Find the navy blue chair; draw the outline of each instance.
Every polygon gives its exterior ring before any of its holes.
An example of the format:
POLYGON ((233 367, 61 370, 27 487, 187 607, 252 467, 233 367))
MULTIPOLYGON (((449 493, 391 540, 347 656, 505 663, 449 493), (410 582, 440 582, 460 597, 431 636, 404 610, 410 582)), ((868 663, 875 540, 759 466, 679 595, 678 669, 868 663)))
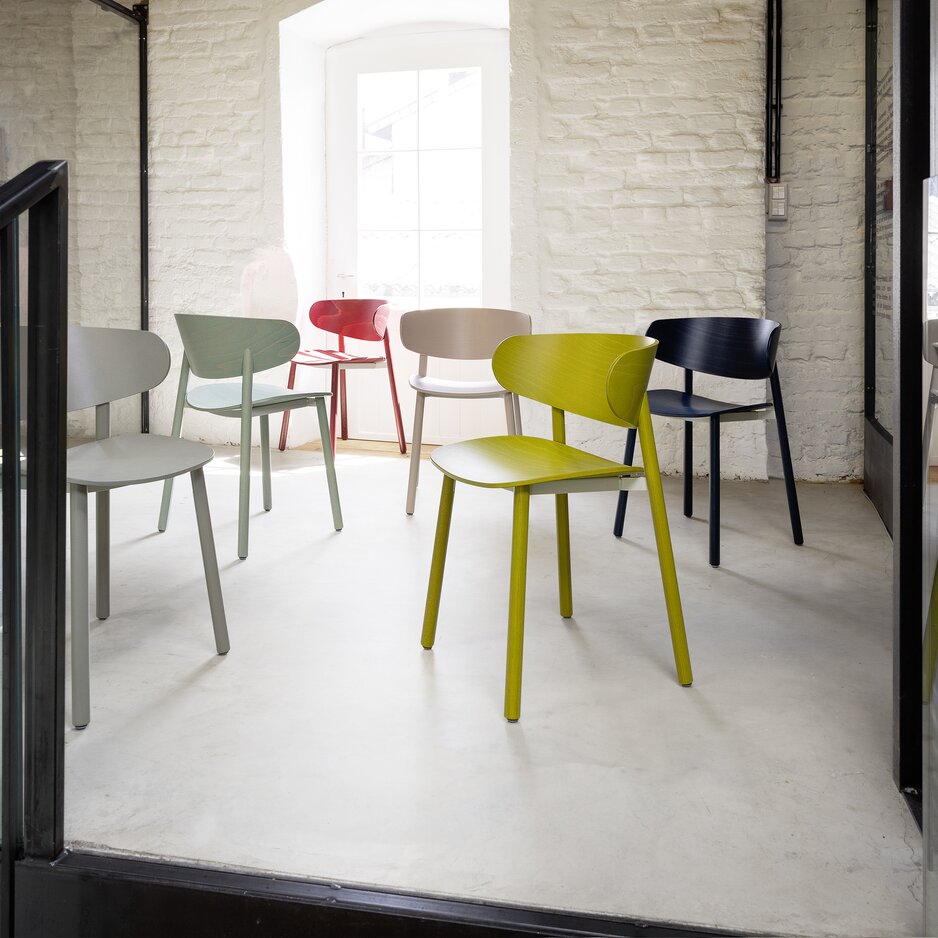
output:
MULTIPOLYGON (((720 458, 719 445, 720 427, 723 422, 765 418, 773 410, 776 420, 794 544, 802 545, 803 537, 778 373, 775 361, 781 326, 776 321, 743 317, 697 317, 657 320, 650 324, 646 334, 658 340, 657 359, 684 368, 685 380, 684 392, 667 389, 648 390, 648 397, 651 414, 684 419, 684 515, 691 518, 693 511, 693 421, 708 420, 710 430, 709 517, 709 561, 712 566, 720 565, 720 458), (754 404, 744 404, 714 400, 693 393, 693 372, 698 372, 735 379, 770 381, 772 399, 754 404)), ((628 494, 623 491, 619 496, 614 526, 615 537, 622 536, 628 494)), ((635 430, 628 430, 624 462, 631 466, 635 445, 635 430)))

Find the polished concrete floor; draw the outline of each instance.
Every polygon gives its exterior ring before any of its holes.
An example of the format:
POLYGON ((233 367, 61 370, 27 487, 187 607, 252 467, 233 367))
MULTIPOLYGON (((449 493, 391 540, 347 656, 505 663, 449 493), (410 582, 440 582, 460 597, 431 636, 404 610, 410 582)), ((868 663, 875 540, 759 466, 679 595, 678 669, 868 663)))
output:
MULTIPOLYGON (((613 494, 587 494, 571 498, 575 618, 558 616, 551 499, 533 500, 522 720, 512 726, 501 717, 511 505, 509 494, 458 487, 436 648, 422 651, 419 636, 439 488, 438 472, 426 463, 415 516, 405 516, 406 459, 343 451, 337 461, 346 528, 333 532, 320 456, 311 452, 274 453, 274 511, 264 514, 256 484, 249 559, 236 560, 237 450, 222 448, 207 473, 232 645, 227 657, 215 656, 189 488, 178 484, 168 533, 155 534, 159 487, 114 492, 112 617, 92 625, 92 723, 67 735, 66 836, 79 846, 446 895, 793 935, 921 935, 921 840, 891 777, 891 543, 858 485, 800 485, 806 544, 791 544, 782 482, 724 484, 722 568, 707 566, 707 522, 681 516, 679 483, 666 486, 695 680, 686 690, 675 679, 646 495, 633 496, 623 540, 611 537, 613 494)), ((705 481, 696 490, 705 516, 705 481)))

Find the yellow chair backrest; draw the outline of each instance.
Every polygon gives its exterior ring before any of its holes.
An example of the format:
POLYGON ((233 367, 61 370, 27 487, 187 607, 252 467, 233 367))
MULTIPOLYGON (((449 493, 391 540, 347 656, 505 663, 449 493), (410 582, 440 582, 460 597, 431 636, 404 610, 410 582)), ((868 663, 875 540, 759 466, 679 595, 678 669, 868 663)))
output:
POLYGON ((493 357, 493 371, 500 384, 508 390, 557 409, 618 426, 634 427, 638 424, 639 414, 654 361, 657 341, 645 336, 621 334, 537 334, 510 337, 499 345, 493 357))

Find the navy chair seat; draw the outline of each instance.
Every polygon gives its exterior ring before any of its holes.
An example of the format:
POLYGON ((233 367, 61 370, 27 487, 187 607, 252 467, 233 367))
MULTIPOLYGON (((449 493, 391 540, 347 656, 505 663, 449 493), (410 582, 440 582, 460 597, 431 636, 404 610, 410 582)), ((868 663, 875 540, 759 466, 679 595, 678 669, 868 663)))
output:
MULTIPOLYGON (((770 407, 776 419, 793 539, 797 545, 804 543, 777 366, 775 361, 781 326, 778 322, 748 317, 692 317, 657 320, 650 324, 647 335, 658 340, 657 359, 684 369, 684 390, 655 389, 647 391, 650 411, 655 415, 684 420, 684 515, 691 518, 693 512, 693 420, 704 419, 709 423, 710 447, 709 495, 709 561, 712 566, 720 565, 720 499, 719 495, 720 467, 719 443, 721 422, 766 415, 770 407), (693 393, 693 372, 740 380, 769 381, 772 399, 752 404, 717 401, 693 393)), ((619 496, 614 525, 614 536, 622 537, 628 492, 622 491, 619 496)), ((635 447, 635 430, 629 430, 626 441, 624 463, 631 466, 635 447)))
POLYGON ((655 389, 648 392, 649 409, 653 415, 679 418, 687 420, 709 418, 715 414, 726 415, 737 413, 746 413, 764 410, 772 406, 772 401, 750 404, 743 404, 721 401, 669 389, 655 389))

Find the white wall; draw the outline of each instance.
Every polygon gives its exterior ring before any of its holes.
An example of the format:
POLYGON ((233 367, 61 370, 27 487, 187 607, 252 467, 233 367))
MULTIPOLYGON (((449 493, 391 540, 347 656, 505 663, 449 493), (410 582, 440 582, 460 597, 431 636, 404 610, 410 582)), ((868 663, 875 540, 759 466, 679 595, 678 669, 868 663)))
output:
MULTIPOLYGON (((781 169, 790 190, 789 221, 766 223, 767 315, 783 323, 779 360, 796 478, 830 480, 863 478, 863 274, 865 35, 864 3, 839 0, 790 0, 785 5, 781 169)), ((773 453, 777 451, 774 432, 768 435, 773 453)), ((780 472, 777 460, 773 460, 773 473, 780 472)))
MULTIPOLYGON (((770 315, 784 324, 780 362, 798 478, 857 478, 862 472, 862 244, 863 32, 860 0, 790 0, 786 5, 782 174, 792 190, 790 222, 766 224, 763 209, 764 4, 761 0, 591 1, 511 0, 513 296, 515 305, 533 312, 537 330, 643 329, 652 318, 692 313, 770 315)), ((151 321, 179 359, 175 311, 238 312, 241 274, 259 250, 284 244, 279 91, 280 21, 311 6, 306 0, 215 0, 197 5, 181 0, 151 3, 151 321)), ((72 203, 73 239, 81 212, 81 247, 72 249, 72 316, 107 324, 132 315, 136 300, 136 207, 128 173, 107 173, 108 156, 125 168, 131 156, 135 88, 133 26, 89 3, 73 3, 71 23, 52 16, 57 0, 0 7, 0 131, 4 147, 0 170, 8 174, 50 154, 75 160, 73 175, 99 194, 72 203), (95 224, 126 239, 126 262, 109 252, 95 224), (101 88, 118 82, 112 109, 100 108, 101 88), (111 152, 100 141, 112 135, 120 142, 111 152)), ((763 478, 776 442, 773 428, 751 423, 725 430, 724 466, 727 474, 763 478)), ((621 434, 573 423, 570 436, 617 455, 621 434)), ((154 429, 167 429, 175 393, 175 369, 152 403, 154 429)), ((216 440, 235 440, 237 430, 212 419, 187 418, 190 432, 216 440)), ((679 468, 679 433, 661 423, 658 432, 663 465, 679 468)), ((655 382, 675 382, 677 377, 658 365, 655 382)), ((697 467, 705 467, 703 439, 697 467)))
MULTIPOLYGON (((536 331, 643 331, 654 318, 691 314, 762 315, 764 304, 763 97, 764 4, 688 0, 682 3, 646 2, 623 4, 608 0, 572 5, 562 0, 512 0, 513 289, 515 305, 534 312, 536 331)), ((764 430, 751 422, 724 430, 726 475, 763 477, 766 469, 764 430)), ((619 455, 623 432, 574 424, 573 439, 619 455)), ((657 423, 658 448, 665 468, 679 467, 679 427, 657 423)), ((658 364, 653 379, 658 385, 679 379, 675 370, 658 364)), ((699 448, 698 465, 704 466, 704 448, 699 448)))

